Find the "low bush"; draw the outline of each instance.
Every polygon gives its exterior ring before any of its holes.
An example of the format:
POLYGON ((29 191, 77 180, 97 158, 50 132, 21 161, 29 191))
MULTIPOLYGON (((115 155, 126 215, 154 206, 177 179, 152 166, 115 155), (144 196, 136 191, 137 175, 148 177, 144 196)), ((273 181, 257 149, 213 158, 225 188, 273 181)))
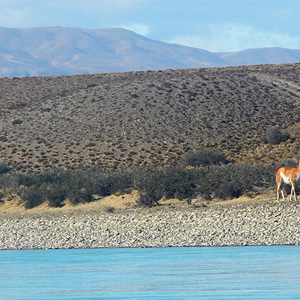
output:
POLYGON ((182 162, 183 166, 202 167, 213 165, 217 165, 226 164, 229 162, 223 152, 216 150, 203 149, 196 151, 187 153, 183 158, 182 162))
POLYGON ((67 188, 61 185, 55 184, 57 185, 52 185, 44 195, 44 200, 47 200, 49 206, 52 207, 62 207, 64 202, 69 194, 67 188))
POLYGON ((0 174, 4 174, 9 172, 10 170, 10 168, 8 167, 6 163, 2 162, 0 162, 0 174))
POLYGON ((277 127, 271 127, 266 131, 266 135, 262 139, 264 143, 273 144, 271 145, 276 145, 286 141, 291 138, 290 134, 288 132, 281 130, 277 127))
POLYGON ((163 197, 167 199, 176 198, 181 200, 186 199, 190 199, 194 196, 196 187, 196 182, 199 175, 200 171, 189 170, 177 167, 169 167, 171 168, 159 169, 155 169, 141 170, 135 173, 134 182, 134 188, 140 192, 140 197, 139 204, 145 206, 152 206, 157 205, 158 201, 163 197))
POLYGON ((121 194, 131 190, 132 186, 132 172, 127 170, 121 170, 117 171, 113 171, 109 172, 97 171, 92 172, 93 180, 92 178, 93 184, 92 182, 93 188, 93 192, 101 196, 108 196, 115 193, 119 192, 121 194))
POLYGON ((49 206, 58 207, 64 205, 64 200, 69 199, 73 204, 84 203, 94 201, 94 195, 107 196, 112 194, 129 192, 134 189, 139 191, 140 197, 138 205, 151 207, 157 205, 160 198, 176 198, 189 201, 199 195, 206 199, 211 199, 215 197, 222 199, 227 199, 247 195, 262 193, 275 186, 275 166, 258 166, 247 164, 230 164, 219 166, 215 165, 208 168, 190 169, 179 167, 171 167, 163 169, 150 168, 107 172, 99 169, 65 171, 57 170, 40 174, 12 174, 8 173, 0 175, 0 189, 4 189, 19 195, 23 200, 26 208, 31 208, 48 201, 49 206))
POLYGON ((12 125, 18 125, 23 123, 24 122, 20 119, 16 119, 12 121, 12 125))
POLYGON ((279 160, 276 164, 276 166, 281 167, 297 167, 298 163, 296 160, 292 159, 283 159, 279 160))
MULTIPOLYGON (((62 206, 65 200, 69 199, 72 204, 86 203, 94 200, 93 195, 107 196, 117 192, 122 193, 129 191, 132 187, 132 174, 128 171, 118 171, 108 172, 97 169, 91 169, 89 170, 55 170, 43 173, 35 174, 24 174, 14 175, 17 179, 17 185, 26 187, 22 191, 22 197, 27 208, 33 207, 47 201, 49 206, 58 207, 62 206)), ((5 181, 0 179, 0 187, 2 182, 3 186, 8 184, 7 176, 5 181)))
POLYGON ((205 198, 208 199, 215 197, 222 199, 227 199, 239 197, 243 195, 253 195, 265 192, 271 187, 273 188, 275 180, 274 167, 266 165, 238 164, 231 164, 231 165, 216 167, 210 169, 206 174, 205 179, 199 182, 197 188, 200 195, 205 198))
POLYGON ((68 198, 73 205, 76 205, 80 203, 88 203, 93 201, 94 199, 93 194, 86 190, 87 189, 81 188, 83 189, 73 189, 67 194, 68 198))
POLYGON ((106 212, 110 213, 114 213, 116 209, 114 209, 116 208, 112 206, 108 206, 107 208, 106 206, 106 210, 105 208, 106 212))
POLYGON ((160 170, 151 169, 147 168, 145 169, 136 170, 133 174, 133 188, 139 191, 140 197, 138 204, 142 206, 146 206, 150 207, 156 205, 162 197, 161 187, 160 186, 162 175, 160 170))
POLYGON ((172 168, 167 168, 162 171, 161 186, 162 191, 163 195, 166 199, 177 198, 181 200, 186 199, 193 198, 196 186, 196 182, 198 179, 201 171, 196 171, 179 168, 171 167, 172 168))
POLYGON ((42 187, 37 188, 33 186, 34 187, 27 188, 25 191, 24 189, 20 195, 24 203, 25 208, 29 209, 32 208, 33 208, 45 202, 45 192, 42 187))

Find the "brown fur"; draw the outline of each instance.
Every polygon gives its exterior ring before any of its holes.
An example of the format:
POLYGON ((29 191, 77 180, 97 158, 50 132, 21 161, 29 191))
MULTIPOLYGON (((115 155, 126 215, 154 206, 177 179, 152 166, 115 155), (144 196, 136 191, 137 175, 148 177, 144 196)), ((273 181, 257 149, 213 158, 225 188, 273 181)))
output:
POLYGON ((276 177, 277 191, 277 201, 279 201, 280 194, 280 190, 281 190, 282 196, 285 201, 284 193, 282 189, 280 189, 282 181, 282 180, 286 183, 291 185, 291 189, 290 200, 291 202, 292 196, 293 195, 294 195, 294 199, 297 200, 296 196, 295 187, 294 181, 299 179, 300 173, 300 160, 296 168, 290 167, 277 167, 275 170, 276 177))

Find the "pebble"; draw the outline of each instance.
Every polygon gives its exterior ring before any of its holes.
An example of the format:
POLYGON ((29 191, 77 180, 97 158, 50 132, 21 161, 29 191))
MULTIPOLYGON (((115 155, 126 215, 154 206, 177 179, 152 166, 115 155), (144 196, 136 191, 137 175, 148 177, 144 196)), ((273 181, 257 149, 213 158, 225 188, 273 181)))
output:
POLYGON ((264 203, 233 205, 225 205, 206 207, 169 208, 125 210, 111 213, 103 212, 72 213, 68 214, 64 213, 48 214, 0 215, 0 250, 17 249, 62 249, 85 248, 178 247, 225 246, 268 245, 300 245, 300 204, 293 202, 269 202, 264 203))

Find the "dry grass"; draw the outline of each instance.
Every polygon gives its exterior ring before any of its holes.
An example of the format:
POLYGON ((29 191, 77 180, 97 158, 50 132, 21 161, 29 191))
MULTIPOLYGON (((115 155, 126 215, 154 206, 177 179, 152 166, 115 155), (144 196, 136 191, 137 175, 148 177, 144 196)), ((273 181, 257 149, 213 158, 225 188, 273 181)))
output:
POLYGON ((38 206, 28 210, 24 206, 22 201, 18 196, 10 200, 6 199, 0 204, 0 215, 30 214, 58 213, 76 213, 80 212, 84 213, 93 212, 102 212, 107 210, 108 208, 113 207, 114 209, 121 210, 135 208, 139 195, 138 197, 138 192, 134 191, 130 194, 118 195, 113 195, 99 199, 99 200, 84 204, 73 205, 67 200, 64 206, 59 208, 55 207, 49 207, 46 202, 38 206))
MULTIPOLYGON (((108 213, 108 209, 111 208, 119 213, 126 212, 126 210, 141 210, 146 208, 137 207, 136 204, 139 197, 138 192, 134 191, 130 194, 118 195, 119 196, 113 195, 109 196, 90 203, 73 205, 67 200, 63 207, 49 207, 47 203, 44 203, 31 209, 26 209, 22 203, 21 199, 17 197, 9 201, 7 200, 0 204, 0 216, 38 215, 49 214, 62 214, 67 215, 76 213, 77 214, 101 213, 106 212, 108 213)), ((161 199, 159 202, 159 206, 153 208, 154 210, 163 209, 167 209, 171 208, 176 209, 191 207, 195 209, 204 209, 217 207, 220 206, 227 206, 246 205, 262 203, 276 203, 275 192, 272 191, 264 195, 259 195, 255 197, 250 197, 244 196, 234 199, 224 201, 216 199, 212 201, 204 201, 197 199, 192 199, 192 205, 188 205, 187 202, 181 201, 177 199, 161 199)), ((282 199, 280 202, 284 202, 282 199)))

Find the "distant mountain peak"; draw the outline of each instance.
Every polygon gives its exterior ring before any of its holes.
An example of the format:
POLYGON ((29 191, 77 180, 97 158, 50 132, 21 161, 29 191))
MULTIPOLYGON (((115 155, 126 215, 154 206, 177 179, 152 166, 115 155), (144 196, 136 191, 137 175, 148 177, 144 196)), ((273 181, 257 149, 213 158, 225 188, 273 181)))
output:
POLYGON ((121 28, 89 29, 66 27, 8 28, 0 27, 0 77, 4 77, 38 75, 43 76, 116 72, 150 70, 214 67, 274 63, 300 62, 300 50, 294 50, 282 48, 271 48, 251 49, 237 52, 225 53, 212 53, 205 50, 153 40, 126 29, 121 28))

